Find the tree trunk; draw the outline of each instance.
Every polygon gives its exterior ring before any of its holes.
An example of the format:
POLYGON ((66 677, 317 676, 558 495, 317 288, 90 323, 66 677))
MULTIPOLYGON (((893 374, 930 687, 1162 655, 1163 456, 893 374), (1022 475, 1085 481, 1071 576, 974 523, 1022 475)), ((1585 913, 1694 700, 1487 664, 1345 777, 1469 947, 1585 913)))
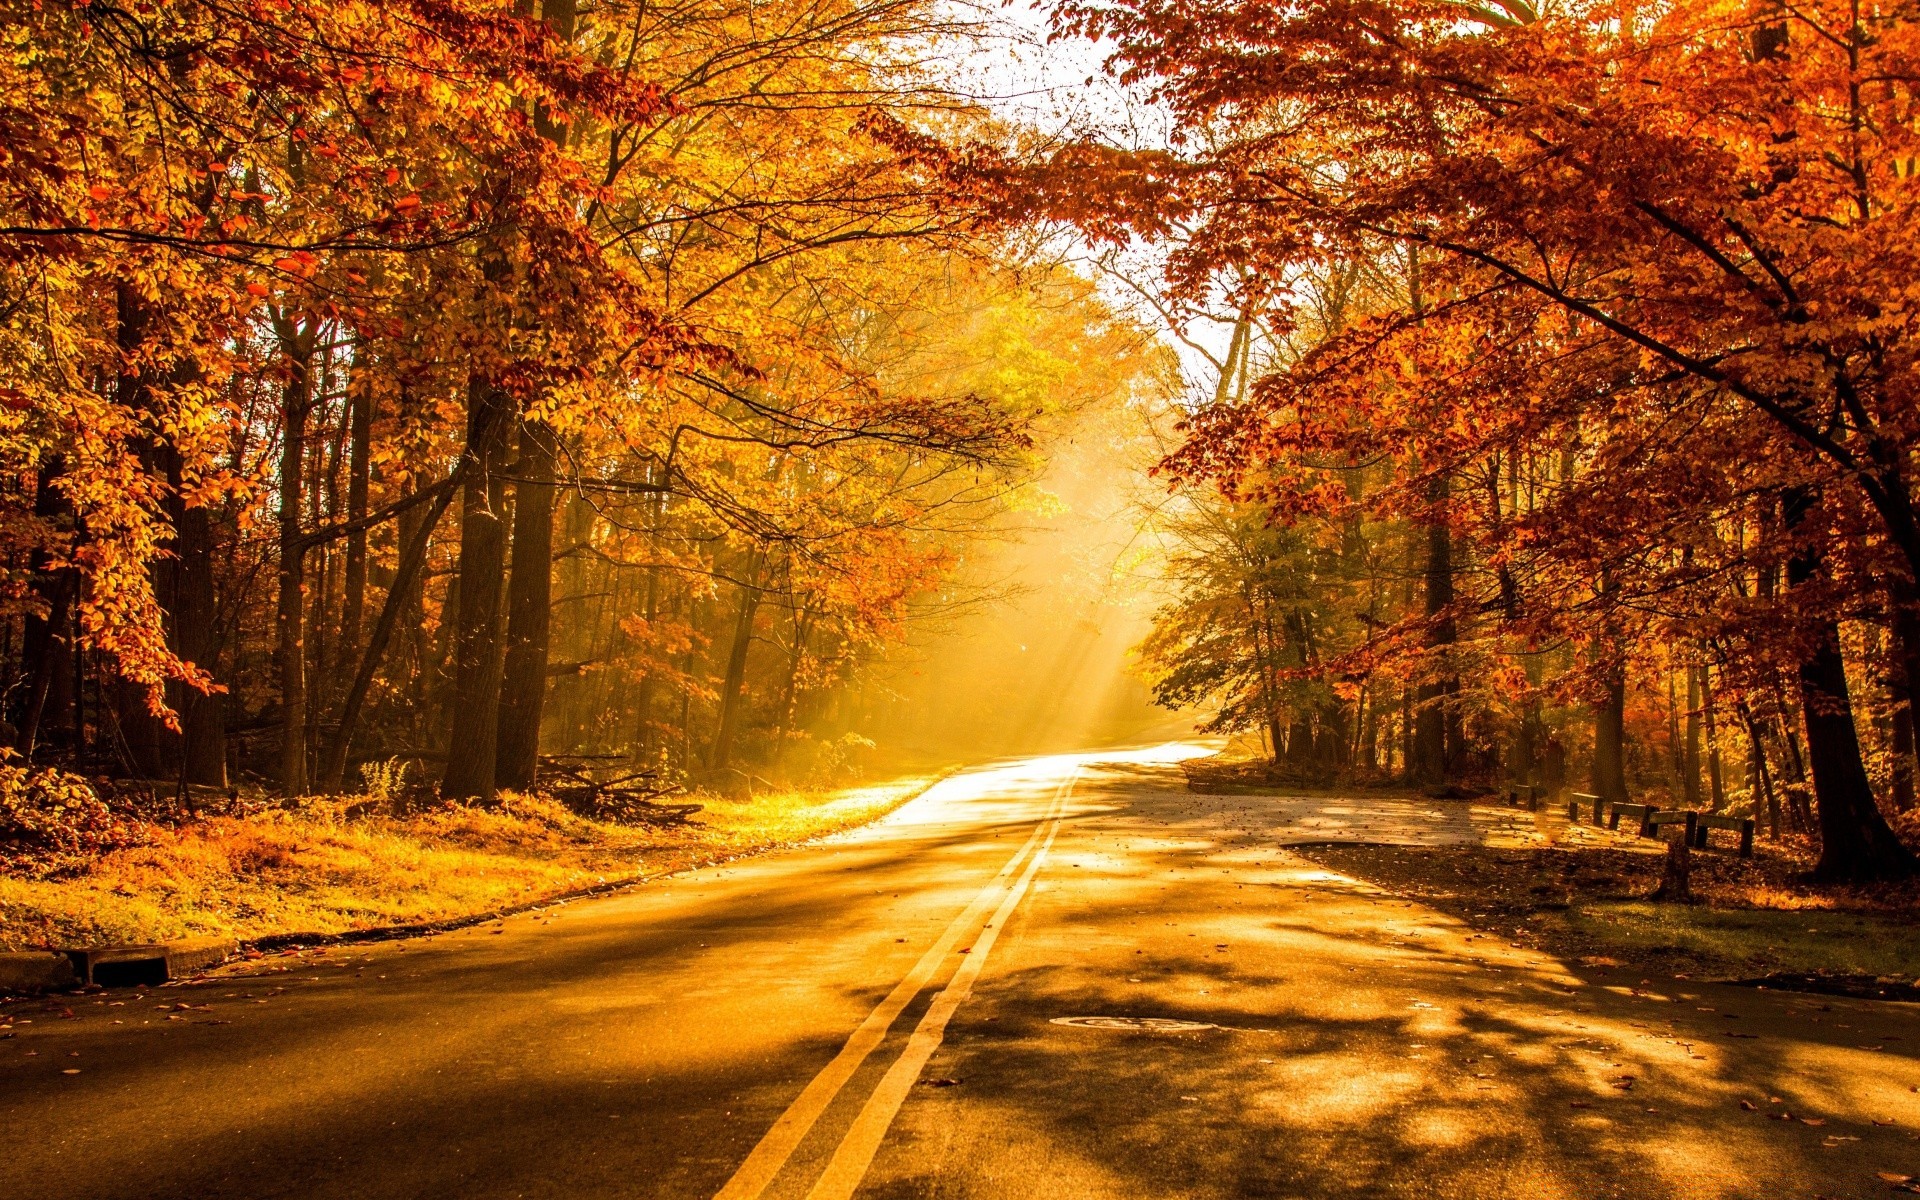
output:
POLYGON ((1877 807, 1863 763, 1852 714, 1836 622, 1827 621, 1820 630, 1820 644, 1799 668, 1809 753, 1823 846, 1814 876, 1825 880, 1868 881, 1901 879, 1913 875, 1920 864, 1897 839, 1877 807))
POLYGON ((400 552, 395 575, 345 697, 336 729, 326 751, 322 769, 323 786, 337 792, 343 785, 345 769, 366 695, 396 628, 415 614, 420 604, 420 580, 432 535, 456 491, 450 486, 428 506, 426 516, 405 519, 417 509, 404 510, 400 527, 400 552))
POLYGON ((278 667, 281 698, 280 726, 282 735, 281 784, 283 796, 294 797, 308 792, 307 695, 304 597, 306 544, 301 522, 305 461, 306 426, 311 402, 311 356, 316 324, 310 321, 299 328, 283 318, 276 321, 288 374, 282 395, 282 441, 279 468, 279 552, 276 621, 278 667))
POLYGON ((1748 735, 1748 761, 1747 770, 1749 794, 1758 818, 1760 801, 1764 799, 1770 837, 1776 840, 1780 837, 1780 806, 1767 758, 1762 728, 1745 699, 1740 699, 1736 710, 1741 718, 1748 735))
POLYGON ((1726 797, 1722 757, 1718 732, 1716 705, 1710 665, 1703 663, 1697 668, 1699 679, 1700 706, 1706 743, 1706 762, 1708 773, 1710 806, 1714 812, 1721 812, 1726 807, 1726 797))
POLYGON ((754 622, 761 596, 757 581, 761 556, 757 550, 750 558, 745 581, 741 586, 728 661, 721 691, 718 728, 708 765, 716 770, 729 765, 744 699, 745 678, 754 622))
MULTIPOLYGON (((48 570, 48 554, 43 550, 35 550, 29 563, 33 589, 44 609, 44 615, 29 613, 23 621, 23 672, 27 689, 17 727, 17 750, 28 760, 32 761, 49 708, 60 707, 53 702, 66 694, 70 673, 68 632, 76 582, 72 569, 48 570)), ((51 456, 42 465, 38 475, 34 512, 41 520, 71 532, 74 510, 55 483, 64 472, 64 461, 58 456, 51 456)))
POLYGON ((1913 700, 1916 684, 1920 682, 1920 601, 1912 584, 1903 578, 1897 578, 1889 584, 1889 672, 1891 711, 1890 803, 1896 811, 1913 808, 1916 797, 1916 739, 1913 700))
POLYGON ((1362 737, 1362 764, 1370 773, 1379 771, 1381 765, 1379 760, 1381 723, 1379 709, 1380 700, 1369 683, 1362 692, 1365 713, 1362 737))
MULTIPOLYGON (((416 571, 410 583, 403 588, 397 571, 389 590, 389 603, 396 591, 399 595, 395 631, 400 638, 393 666, 393 677, 404 683, 400 693, 405 722, 404 735, 410 745, 428 744, 431 740, 422 719, 431 711, 432 684, 436 668, 430 653, 431 639, 426 626, 424 570, 416 571)), ((408 509, 401 513, 396 525, 396 542, 403 549, 412 545, 424 521, 428 526, 427 541, 422 544, 423 556, 430 542, 433 529, 445 506, 441 505, 432 522, 419 509, 408 509)))
POLYGON ((1608 802, 1618 803, 1627 801, 1624 742, 1624 707, 1626 684, 1624 665, 1616 657, 1609 666, 1605 695, 1595 711, 1595 739, 1592 776, 1592 792, 1608 802))
POLYGON ((792 628, 792 641, 784 684, 778 721, 775 732, 774 762, 779 763, 784 757, 787 740, 796 720, 799 678, 805 662, 806 651, 812 625, 812 617, 803 604, 797 600, 790 608, 792 628))
POLYGON ((1278 669, 1278 654, 1269 605, 1260 598, 1259 588, 1249 588, 1246 593, 1250 610, 1253 614, 1253 630, 1255 641, 1256 670, 1258 674, 1267 735, 1271 745, 1270 761, 1277 767, 1286 755, 1286 735, 1283 715, 1275 683, 1278 669))
POLYGON ((1668 826, 1666 851, 1663 862, 1663 873, 1661 882, 1649 898, 1659 902, 1690 904, 1695 901, 1690 886, 1690 844, 1684 832, 1688 827, 1684 825, 1668 826))
MULTIPOLYGON (((146 687, 125 678, 116 670, 104 684, 104 697, 112 712, 118 750, 128 771, 141 778, 158 779, 170 775, 171 732, 153 710, 154 698, 146 687)), ((116 284, 117 347, 123 357, 116 392, 117 403, 131 412, 144 414, 157 423, 154 407, 154 368, 140 359, 147 342, 153 312, 143 296, 127 282, 116 284)), ((158 557, 147 565, 157 604, 164 614, 173 612, 177 562, 171 557, 158 557)), ((160 474, 156 447, 149 438, 142 438, 135 451, 143 469, 150 474, 160 474)))
MULTIPOLYGON (((1818 879, 1856 882, 1900 879, 1912 876, 1920 864, 1896 838, 1877 807, 1863 760, 1853 717, 1836 619, 1825 615, 1814 624, 1815 646, 1799 665, 1802 708, 1822 842, 1821 855, 1813 873, 1818 879)), ((1787 566, 1789 587, 1808 584, 1820 568, 1816 553, 1804 550, 1796 553, 1787 566)), ((1812 493, 1799 488, 1787 495, 1783 505, 1786 526, 1790 531, 1804 522, 1813 505, 1812 493)))
POLYGON ((507 636, 497 731, 497 781, 501 787, 527 791, 535 784, 550 646, 555 440, 552 431, 540 422, 524 422, 519 435, 519 465, 514 491, 514 522, 507 636))
POLYGON ((1702 799, 1701 780, 1702 758, 1702 696, 1696 667, 1689 665, 1686 669, 1687 690, 1686 695, 1687 708, 1684 720, 1685 736, 1682 760, 1684 802, 1687 808, 1698 809, 1702 799))
POLYGON ((463 487, 461 539, 457 570, 458 606, 454 625, 452 715, 448 762, 441 789, 443 797, 492 799, 496 788, 497 723, 503 655, 501 621, 504 574, 506 569, 505 480, 500 471, 510 416, 508 396, 483 375, 476 375, 470 384, 468 445, 471 464, 463 487))
MULTIPOLYGON (((218 675, 221 642, 213 560, 214 544, 212 516, 205 507, 187 507, 176 503, 174 514, 177 565, 173 618, 175 653, 211 675, 218 675)), ((203 693, 194 687, 178 685, 176 706, 181 722, 181 780, 186 783, 222 788, 227 787, 225 701, 222 693, 203 693)), ((173 484, 179 487, 178 458, 173 454, 173 484)))
POLYGON ((1450 527, 1446 523, 1445 503, 1451 492, 1450 480, 1444 475, 1433 480, 1429 495, 1438 507, 1428 528, 1424 569, 1424 611, 1431 623, 1427 643, 1438 652, 1427 669, 1441 673, 1419 687, 1411 776, 1416 783, 1437 784, 1445 781, 1458 748, 1448 745, 1449 710, 1454 683, 1440 658, 1457 638, 1454 620, 1447 613, 1453 601, 1453 575, 1450 527))
POLYGON ((372 398, 370 385, 358 381, 351 397, 346 515, 347 521, 356 523, 346 537, 341 624, 338 659, 343 666, 354 661, 359 652, 365 613, 369 530, 358 525, 367 515, 369 506, 372 398))

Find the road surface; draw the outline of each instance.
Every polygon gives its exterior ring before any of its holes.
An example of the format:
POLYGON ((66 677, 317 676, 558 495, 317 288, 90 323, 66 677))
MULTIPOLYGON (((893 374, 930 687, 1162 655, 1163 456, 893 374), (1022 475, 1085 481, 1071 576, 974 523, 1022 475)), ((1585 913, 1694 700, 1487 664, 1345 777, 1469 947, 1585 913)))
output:
POLYGON ((15 1200, 498 1197, 755 1199, 1269 1197, 1860 1197, 1892 1194, 1877 1172, 1920 1174, 1920 1025, 1913 1008, 1628 976, 1550 960, 1313 865, 1284 846, 1302 840, 1460 841, 1515 835, 1500 811, 1413 802, 1189 795, 1171 762, 1193 747, 1022 760, 954 777, 875 826, 824 842, 448 935, 252 963, 196 985, 73 999, 70 1018, 39 1005, 10 1009, 13 1037, 0 1041, 0 1196, 15 1200))

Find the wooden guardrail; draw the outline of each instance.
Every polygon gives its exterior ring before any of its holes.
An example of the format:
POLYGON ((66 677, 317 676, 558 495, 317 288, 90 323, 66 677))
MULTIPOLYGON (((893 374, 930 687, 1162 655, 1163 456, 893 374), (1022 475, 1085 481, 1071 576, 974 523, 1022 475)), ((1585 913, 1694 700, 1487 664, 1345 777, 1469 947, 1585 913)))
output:
POLYGON ((1656 824, 1665 823, 1658 820, 1662 815, 1662 810, 1658 806, 1641 804, 1623 804, 1617 803, 1611 806, 1607 826, 1611 830, 1618 830, 1622 817, 1631 817, 1639 822, 1638 835, 1642 837, 1652 836, 1656 824))
POLYGON ((1738 857, 1749 858, 1753 855, 1755 832, 1755 821, 1751 818, 1742 818, 1711 814, 1702 814, 1696 823, 1693 833, 1693 845, 1701 850, 1708 848, 1708 832, 1715 829, 1733 831, 1739 834, 1738 857))
MULTIPOLYGON (((1737 833, 1739 857, 1752 857, 1755 837, 1754 819, 1677 809, 1664 809, 1656 805, 1624 803, 1609 804, 1599 795, 1575 792, 1569 795, 1566 814, 1570 822, 1580 823, 1590 811, 1592 824, 1604 824, 1609 830, 1618 830, 1624 817, 1637 822, 1637 835, 1641 837, 1659 837, 1659 830, 1666 825, 1679 824, 1684 826, 1687 843, 1694 848, 1707 849, 1709 831, 1723 830, 1737 833)), ((1538 793, 1539 789, 1516 788, 1508 789, 1509 804, 1517 803, 1517 797, 1527 791, 1538 793)))
POLYGON ((1684 829, 1683 840, 1689 848, 1694 844, 1700 812, 1690 810, 1667 810, 1653 809, 1644 816, 1641 836, 1661 837, 1660 828, 1669 825, 1682 825, 1684 829))

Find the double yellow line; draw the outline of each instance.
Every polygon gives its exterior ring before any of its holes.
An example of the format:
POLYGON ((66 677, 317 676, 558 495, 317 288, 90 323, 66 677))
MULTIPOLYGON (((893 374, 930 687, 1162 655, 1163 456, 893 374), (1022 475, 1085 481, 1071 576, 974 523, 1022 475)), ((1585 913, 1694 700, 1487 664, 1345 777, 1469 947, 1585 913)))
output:
POLYGON ((868 1014, 829 1064, 820 1071, 762 1138, 714 1200, 758 1200, 859 1067, 881 1043, 897 1017, 930 982, 983 912, 992 911, 992 916, 943 990, 935 997, 902 1051, 862 1106, 806 1200, 850 1200, 920 1072, 940 1044, 953 1013, 968 998, 1003 925, 1018 906, 1054 840, 1080 769, 1076 767, 1055 791, 1047 811, 1019 850, 955 919, 894 989, 868 1014))

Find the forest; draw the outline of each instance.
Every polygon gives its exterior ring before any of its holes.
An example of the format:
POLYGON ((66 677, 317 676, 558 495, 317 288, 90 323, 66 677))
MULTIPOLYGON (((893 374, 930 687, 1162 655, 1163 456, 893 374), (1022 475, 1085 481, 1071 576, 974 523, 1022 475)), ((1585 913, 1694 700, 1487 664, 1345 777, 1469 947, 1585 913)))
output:
POLYGON ((966 600, 968 556, 1037 506, 1034 478, 1085 414, 1131 412, 1129 455, 1150 450, 1138 529, 1166 553, 1158 613, 1134 663, 1160 703, 1257 742, 1280 776, 1456 788, 1520 783, 1752 813, 1769 834, 1817 841, 1824 878, 1909 876, 1916 747, 1910 695, 1920 671, 1920 520, 1915 511, 1914 28, 1905 8, 1491 3, 1061 3, 1049 11, 1052 42, 1090 47, 1122 96, 1164 117, 1166 134, 1024 124, 957 90, 942 54, 992 45, 980 13, 922 0, 686 4, 163 0, 142 6, 17 4, 4 65, 0 527, 7 533, 0 666, 13 767, 136 781, 187 809, 245 785, 287 797, 357 791, 403 771, 421 795, 461 801, 556 784, 644 797, 826 770, 865 744, 849 717, 918 620, 966 600))
POLYGON ((1124 402, 1156 361, 1138 331, 1041 244, 975 223, 895 132, 908 124, 967 137, 991 118, 947 91, 919 55, 966 26, 929 3, 650 5, 370 5, 19 6, 5 69, 5 454, 6 620, 0 631, 9 743, 24 761, 149 782, 191 807, 197 789, 261 785, 286 796, 361 789, 364 770, 407 769, 446 798, 484 797, 612 764, 639 791, 757 771, 830 767, 846 747, 807 740, 927 596, 1031 479, 1040 432, 1086 407, 1124 402))
POLYGON ((0 0, 0 1196, 8 1200, 1005 1198, 1689 1200, 1920 1195, 1920 0, 0 0))
POLYGON ((1169 144, 1117 153, 1083 145, 965 168, 998 211, 1075 222, 1117 252, 1146 237, 1165 249, 1151 304, 1175 323, 1201 317, 1231 337, 1196 349, 1210 378, 1158 468, 1191 502, 1169 517, 1173 596, 1142 649, 1162 701, 1216 705, 1211 729, 1255 735, 1288 778, 1399 778, 1432 791, 1515 784, 1754 816, 1767 833, 1818 843, 1816 876, 1837 881, 1910 877, 1916 792, 1912 688, 1920 676, 1915 498, 1915 28, 1911 9, 1835 5, 1542 6, 1513 2, 1168 6, 1130 2, 1062 5, 1060 28, 1113 46, 1109 67, 1172 114, 1169 144))

